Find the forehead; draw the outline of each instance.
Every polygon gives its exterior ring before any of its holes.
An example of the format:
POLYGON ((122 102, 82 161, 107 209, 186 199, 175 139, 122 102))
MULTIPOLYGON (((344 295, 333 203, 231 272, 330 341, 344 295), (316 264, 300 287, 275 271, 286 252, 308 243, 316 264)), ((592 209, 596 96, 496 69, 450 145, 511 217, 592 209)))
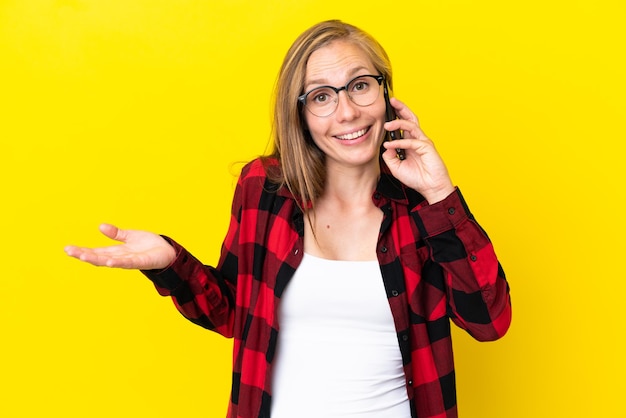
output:
POLYGON ((348 81, 349 77, 353 76, 360 72, 375 74, 377 73, 372 61, 362 48, 351 42, 339 40, 331 43, 315 51, 311 54, 307 63, 305 78, 305 86, 316 84, 342 84, 348 81))

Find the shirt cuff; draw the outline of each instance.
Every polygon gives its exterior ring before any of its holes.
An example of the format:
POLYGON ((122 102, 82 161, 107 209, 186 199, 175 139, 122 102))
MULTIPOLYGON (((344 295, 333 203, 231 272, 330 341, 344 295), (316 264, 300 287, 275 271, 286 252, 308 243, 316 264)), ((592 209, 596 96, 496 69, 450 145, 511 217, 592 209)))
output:
POLYGON ((463 197, 459 189, 457 187, 455 191, 448 196, 443 200, 430 205, 426 204, 419 206, 412 212, 416 221, 419 230, 424 238, 431 237, 456 228, 460 224, 470 218, 471 214, 463 197))
POLYGON ((183 281, 177 273, 187 256, 186 250, 179 244, 171 238, 162 235, 163 238, 175 249, 176 257, 169 266, 162 269, 150 270, 140 270, 147 278, 153 282, 160 294, 164 295, 170 293, 181 285, 183 281))

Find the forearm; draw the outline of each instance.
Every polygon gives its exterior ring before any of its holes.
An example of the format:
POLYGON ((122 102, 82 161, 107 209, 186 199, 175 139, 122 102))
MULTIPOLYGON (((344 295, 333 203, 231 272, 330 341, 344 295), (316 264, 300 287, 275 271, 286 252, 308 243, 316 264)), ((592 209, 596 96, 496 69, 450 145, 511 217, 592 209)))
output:
POLYGON ((232 336, 234 304, 234 288, 221 272, 210 266, 205 265, 197 259, 183 247, 170 238, 164 237, 176 249, 176 258, 168 267, 162 270, 156 270, 142 271, 142 273, 152 281, 160 295, 171 297, 175 305, 182 315, 194 323, 228 337, 232 336))
POLYGON ((508 328, 511 318, 509 287, 490 240, 471 214, 459 190, 457 190, 443 200, 433 205, 422 205, 413 212, 419 230, 429 247, 431 259, 440 265, 443 269, 451 317, 456 324, 465 329, 478 340, 492 340, 501 337, 508 328))

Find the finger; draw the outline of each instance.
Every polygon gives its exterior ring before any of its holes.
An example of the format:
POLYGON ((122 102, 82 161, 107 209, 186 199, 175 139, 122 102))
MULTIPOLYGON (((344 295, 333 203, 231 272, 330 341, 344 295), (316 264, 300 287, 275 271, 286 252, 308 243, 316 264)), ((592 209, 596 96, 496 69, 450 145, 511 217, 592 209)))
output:
POLYGON ((97 266, 103 266, 107 265, 107 260, 111 258, 107 256, 99 256, 89 249, 80 247, 72 246, 65 247, 65 251, 68 255, 78 259, 84 262, 97 266))
POLYGON ((406 131, 416 132, 420 128, 413 122, 408 120, 402 119, 397 119, 387 122, 385 122, 384 127, 387 131, 392 131, 400 129, 406 131))
POLYGON ((84 252, 79 258, 80 260, 96 266, 108 266, 111 259, 111 257, 105 256, 100 256, 93 253, 84 252))
POLYGON ((389 99, 392 106, 396 111, 397 116, 401 119, 409 121, 415 124, 419 127, 419 120, 417 117, 409 108, 405 103, 394 97, 389 99))
MULTIPOLYGON (((384 145, 386 149, 382 154, 382 158, 389 167, 398 167, 401 163, 403 161, 399 159, 397 153, 396 149, 391 147, 387 147, 386 144, 390 144, 390 142, 386 142, 382 145, 384 145)), ((394 142, 396 141, 391 141, 394 142)))
POLYGON ((76 246, 69 245, 63 248, 66 254, 72 257, 78 258, 80 255, 82 251, 82 249, 81 248, 76 246))
POLYGON ((411 145, 411 141, 413 140, 407 139, 397 139, 399 140, 387 141, 383 142, 383 146, 387 149, 406 149, 410 147, 411 145))
POLYGON ((70 255, 82 261, 95 266, 110 267, 125 268, 130 269, 135 268, 136 263, 135 259, 136 257, 130 254, 124 254, 108 253, 106 248, 98 248, 94 249, 75 247, 66 248, 66 252, 70 255))
POLYGON ((424 137, 415 139, 414 138, 389 141, 384 142, 383 145, 387 150, 403 149, 407 152, 407 158, 410 154, 422 156, 432 152, 436 152, 432 143, 427 137, 423 136, 424 137))
POLYGON ((104 223, 99 226, 99 230, 106 236, 111 239, 122 242, 127 242, 127 231, 110 224, 104 223))
POLYGON ((117 257, 124 256, 128 254, 128 252, 124 250, 122 246, 118 245, 112 246, 91 248, 87 247, 69 246, 65 246, 65 252, 69 255, 76 258, 83 259, 84 256, 87 257, 93 256, 98 257, 117 257))
POLYGON ((407 120, 400 119, 396 119, 396 120, 385 123, 384 128, 389 131, 401 129, 403 132, 403 138, 408 139, 421 139, 425 136, 421 129, 415 122, 407 120))

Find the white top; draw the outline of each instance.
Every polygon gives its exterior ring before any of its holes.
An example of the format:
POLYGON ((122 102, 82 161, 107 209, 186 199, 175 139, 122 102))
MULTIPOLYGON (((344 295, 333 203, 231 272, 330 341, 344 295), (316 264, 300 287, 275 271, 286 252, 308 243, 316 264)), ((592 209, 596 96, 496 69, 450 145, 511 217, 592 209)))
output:
POLYGON ((378 261, 340 261, 323 259, 305 253, 300 265, 281 298, 279 317, 280 328, 276 356, 274 361, 271 418, 337 418, 341 417, 364 418, 409 418, 410 411, 401 356, 393 319, 385 291, 378 261))

